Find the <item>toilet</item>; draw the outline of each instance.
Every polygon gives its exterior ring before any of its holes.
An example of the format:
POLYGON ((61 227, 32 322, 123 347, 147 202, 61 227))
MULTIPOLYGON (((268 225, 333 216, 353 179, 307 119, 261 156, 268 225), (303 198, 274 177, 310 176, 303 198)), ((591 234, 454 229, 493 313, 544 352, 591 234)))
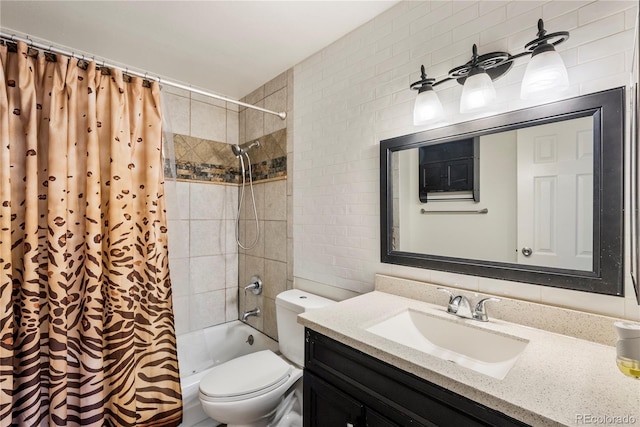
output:
MULTIPOLYGON (((331 300, 299 290, 293 289, 278 294, 276 298, 276 317, 280 355, 268 350, 261 351, 245 355, 216 366, 201 380, 199 388, 199 398, 205 413, 213 419, 230 427, 258 427, 269 426, 281 404, 285 405, 301 394, 300 379, 302 378, 304 362, 304 328, 297 323, 297 315, 308 310, 320 308, 336 302, 331 300)), ((287 416, 278 411, 278 418, 287 416)))

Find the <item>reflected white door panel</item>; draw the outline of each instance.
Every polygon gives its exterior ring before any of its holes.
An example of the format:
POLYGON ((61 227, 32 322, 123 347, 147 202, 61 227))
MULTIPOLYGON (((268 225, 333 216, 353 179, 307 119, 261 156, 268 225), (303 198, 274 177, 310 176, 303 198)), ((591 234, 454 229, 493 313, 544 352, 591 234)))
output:
POLYGON ((518 130, 517 145, 518 183, 517 200, 518 246, 518 263, 568 269, 591 271, 593 267, 593 123, 591 117, 550 124, 540 127, 531 127, 518 130))

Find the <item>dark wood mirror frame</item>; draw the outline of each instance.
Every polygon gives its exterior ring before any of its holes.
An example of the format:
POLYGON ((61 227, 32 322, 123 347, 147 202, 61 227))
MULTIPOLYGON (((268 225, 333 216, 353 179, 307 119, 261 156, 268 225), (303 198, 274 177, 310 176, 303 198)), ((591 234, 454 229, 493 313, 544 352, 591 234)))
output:
POLYGON ((624 87, 609 90, 497 115, 380 141, 381 262, 526 283, 618 296, 624 296, 623 264, 624 254, 624 222, 623 218, 624 202, 624 87), (593 271, 583 271, 457 258, 392 250, 393 209, 392 178, 392 154, 397 151, 437 143, 489 134, 588 116, 593 117, 594 131, 593 236, 593 271))
POLYGON ((640 305, 640 279, 639 275, 640 267, 640 188, 640 174, 637 167, 640 163, 640 152, 639 148, 640 138, 640 90, 637 82, 632 86, 631 97, 631 126, 630 139, 631 175, 631 206, 630 210, 631 218, 630 225, 631 245, 631 260, 630 271, 638 305, 640 305))

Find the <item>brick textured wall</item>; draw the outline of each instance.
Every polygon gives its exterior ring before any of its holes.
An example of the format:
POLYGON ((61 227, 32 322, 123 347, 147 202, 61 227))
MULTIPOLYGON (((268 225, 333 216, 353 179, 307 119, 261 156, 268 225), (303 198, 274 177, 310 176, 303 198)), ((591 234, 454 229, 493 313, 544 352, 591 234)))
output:
MULTIPOLYGON (((409 90, 410 83, 419 79, 419 65, 424 64, 430 76, 444 76, 448 70, 469 60, 473 43, 477 44, 480 53, 491 51, 521 52, 525 43, 535 38, 537 20, 542 17, 549 32, 569 30, 571 38, 558 47, 568 69, 571 86, 564 94, 554 94, 556 100, 629 84, 637 21, 637 1, 503 1, 461 1, 413 2, 401 3, 297 65, 294 70, 294 157, 293 166, 294 276, 357 292, 372 291, 374 273, 384 273, 460 286, 470 289, 514 296, 531 300, 631 318, 640 318, 640 310, 634 300, 631 285, 626 283, 626 299, 433 271, 381 264, 379 260, 379 140, 427 129, 412 125, 412 111, 415 92, 409 90)), ((479 116, 518 109, 537 104, 519 100, 520 85, 527 60, 521 57, 508 75, 496 81, 497 101, 491 108, 475 114, 460 114, 457 107, 462 88, 453 81, 437 87, 446 112, 446 123, 462 122, 479 116)))

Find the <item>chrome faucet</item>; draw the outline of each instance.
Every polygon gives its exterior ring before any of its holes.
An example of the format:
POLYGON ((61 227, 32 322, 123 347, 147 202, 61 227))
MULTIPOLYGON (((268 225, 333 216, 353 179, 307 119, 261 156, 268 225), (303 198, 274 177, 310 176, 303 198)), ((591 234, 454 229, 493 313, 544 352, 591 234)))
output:
POLYGON ((250 282, 247 286, 244 287, 244 292, 246 296, 247 290, 251 290, 251 291, 254 295, 258 295, 262 293, 263 285, 262 281, 259 276, 255 275, 253 275, 250 282))
POLYGON ((488 321, 488 317, 486 307, 486 302, 493 301, 497 302, 501 299, 493 297, 484 298, 478 301, 472 311, 471 304, 465 296, 461 295, 454 295, 450 290, 443 288, 438 288, 436 289, 449 295, 449 300, 447 308, 447 312, 455 315, 459 317, 472 319, 485 322, 488 321))
POLYGON ((242 319, 240 319, 244 322, 246 322, 249 317, 254 316, 258 317, 259 316, 261 312, 259 308, 255 308, 255 309, 247 311, 242 315, 242 319))

